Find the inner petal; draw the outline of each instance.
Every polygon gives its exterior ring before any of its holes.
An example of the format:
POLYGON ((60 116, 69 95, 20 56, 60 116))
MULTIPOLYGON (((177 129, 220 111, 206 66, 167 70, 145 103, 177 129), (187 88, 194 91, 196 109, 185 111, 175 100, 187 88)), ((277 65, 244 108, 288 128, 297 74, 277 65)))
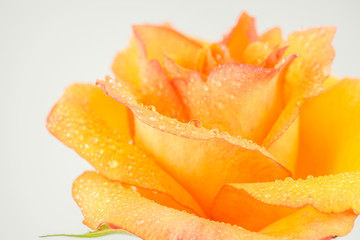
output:
POLYGON ((177 78, 173 79, 173 83, 185 106, 185 109, 190 119, 197 119, 201 121, 204 126, 209 129, 217 129, 230 133, 231 135, 240 136, 258 143, 263 139, 271 127, 281 111, 283 106, 282 97, 282 71, 292 59, 288 59, 286 63, 279 67, 274 69, 268 69, 246 64, 230 64, 218 65, 207 77, 206 82, 198 72, 190 72, 186 78, 177 78))

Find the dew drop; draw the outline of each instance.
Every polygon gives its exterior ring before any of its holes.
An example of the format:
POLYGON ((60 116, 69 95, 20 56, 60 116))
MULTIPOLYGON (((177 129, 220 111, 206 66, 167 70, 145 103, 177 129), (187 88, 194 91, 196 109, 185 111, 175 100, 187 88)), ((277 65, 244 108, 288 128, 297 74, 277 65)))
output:
POLYGON ((214 84, 216 87, 221 87, 222 85, 223 84, 219 81, 215 81, 214 84))
POLYGON ((293 178, 289 177, 286 177, 285 180, 285 182, 290 182, 294 181, 293 178))
POLYGON ((156 111, 156 107, 152 105, 150 105, 149 104, 148 109, 152 111, 156 111))
POLYGON ((108 164, 110 168, 114 168, 118 166, 118 162, 115 160, 111 160, 113 161, 109 161, 108 164))
POLYGON ((224 105, 220 102, 216 102, 215 105, 218 109, 223 109, 224 107, 224 105))
POLYGON ((209 131, 214 134, 219 134, 220 131, 218 130, 220 129, 214 128, 209 131))
POLYGON ((201 121, 200 121, 196 119, 193 119, 188 122, 188 123, 198 128, 200 128, 202 125, 201 121))

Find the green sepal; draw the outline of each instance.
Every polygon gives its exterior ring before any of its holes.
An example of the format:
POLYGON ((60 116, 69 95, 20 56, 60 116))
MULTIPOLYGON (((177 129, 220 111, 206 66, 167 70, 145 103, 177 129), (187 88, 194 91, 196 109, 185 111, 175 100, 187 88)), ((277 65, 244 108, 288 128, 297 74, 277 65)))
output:
POLYGON ((102 224, 97 230, 88 232, 84 234, 56 234, 41 236, 39 237, 55 237, 62 236, 69 237, 88 238, 93 238, 100 237, 112 234, 123 234, 132 235, 132 234, 121 229, 113 229, 107 224, 102 224))

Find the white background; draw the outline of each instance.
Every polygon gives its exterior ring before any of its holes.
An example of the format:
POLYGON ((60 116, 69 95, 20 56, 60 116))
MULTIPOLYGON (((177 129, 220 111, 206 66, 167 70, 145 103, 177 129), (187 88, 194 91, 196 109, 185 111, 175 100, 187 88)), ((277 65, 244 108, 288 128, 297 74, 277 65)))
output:
MULTIPOLYGON (((213 41, 219 40, 236 22, 240 13, 244 10, 256 17, 260 32, 274 25, 281 25, 286 35, 290 32, 305 27, 325 25, 334 25, 339 28, 334 42, 336 57, 333 66, 334 75, 360 77, 360 62, 358 58, 360 54, 360 7, 358 1, 298 1, 294 2, 288 1, 217 1, 126 1, 8 1, 0 0, 0 102, 1 106, 0 131, 0 239, 38 239, 39 235, 55 233, 83 233, 88 229, 81 224, 82 216, 71 196, 71 185, 73 180, 85 170, 92 169, 87 163, 49 134, 45 128, 46 117, 52 106, 61 95, 65 87, 73 82, 93 82, 98 78, 110 73, 110 65, 115 53, 126 46, 131 33, 131 24, 170 22, 181 31, 195 36, 213 41)), ((360 239, 360 221, 358 221, 352 234, 343 239, 360 239)), ((106 239, 132 239, 117 235, 104 238, 106 239)))

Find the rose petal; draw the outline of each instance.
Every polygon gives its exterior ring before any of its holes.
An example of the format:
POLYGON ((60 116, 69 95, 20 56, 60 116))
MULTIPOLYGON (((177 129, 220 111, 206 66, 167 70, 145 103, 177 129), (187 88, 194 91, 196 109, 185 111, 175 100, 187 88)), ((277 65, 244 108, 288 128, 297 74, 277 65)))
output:
POLYGON ((106 96, 100 88, 90 84, 73 84, 67 88, 61 98, 51 111, 47 119, 47 127, 49 131, 57 137, 61 137, 69 140, 73 137, 83 135, 81 137, 84 141, 91 138, 90 132, 84 132, 85 135, 79 132, 88 128, 85 123, 89 120, 83 118, 86 113, 89 117, 90 125, 92 118, 98 119, 104 126, 111 129, 122 137, 126 142, 131 140, 127 108, 123 105, 106 96), (60 134, 63 136, 56 136, 60 134))
POLYGON ((225 222, 237 225, 252 231, 258 231, 270 224, 296 211, 295 209, 290 209, 286 207, 275 206, 266 204, 251 197, 245 192, 233 188, 225 185, 220 191, 214 202, 213 207, 210 214, 211 218, 217 221, 225 222))
POLYGON ((140 88, 140 84, 142 80, 140 77, 140 70, 138 64, 140 55, 137 43, 135 38, 132 38, 128 47, 124 50, 118 53, 114 60, 113 64, 112 65, 112 69, 116 77, 124 80, 131 83, 138 89, 140 88))
POLYGON ((268 147, 267 150, 273 155, 277 162, 278 162, 284 166, 294 174, 296 166, 297 165, 299 149, 299 116, 280 137, 280 138, 268 147))
POLYGON ((139 187, 142 194, 156 201, 169 206, 190 211, 195 211, 198 215, 203 215, 202 210, 189 194, 175 181, 157 165, 155 163, 153 158, 147 155, 138 147, 133 144, 129 133, 129 126, 127 122, 127 108, 106 95, 100 88, 92 85, 76 84, 68 88, 63 96, 54 107, 48 118, 47 126, 50 132, 88 161, 97 170, 103 175, 109 179, 119 181, 125 184, 139 187))
POLYGON ((258 36, 256 32, 255 19, 244 12, 240 17, 236 25, 228 35, 224 38, 223 42, 229 49, 231 57, 237 62, 242 63, 244 62, 244 50, 246 49, 247 45, 258 40, 258 36))
MULTIPOLYGON (((113 65, 113 70, 116 77, 132 84, 138 92, 141 93, 141 102, 147 105, 152 105, 156 107, 160 113, 170 117, 176 118, 181 121, 185 121, 188 120, 181 102, 179 98, 170 83, 166 74, 160 65, 158 61, 154 59, 150 61, 147 58, 145 53, 144 44, 140 38, 132 39, 128 48, 118 54, 115 59, 113 65)), ((140 25, 139 29, 143 29, 140 25)), ((150 44, 148 45, 155 47, 150 44)))
POLYGON ((335 33, 335 28, 331 27, 325 27, 321 28, 315 28, 293 33, 288 38, 289 47, 284 55, 297 54, 300 56, 290 66, 286 75, 286 81, 284 97, 287 101, 287 105, 272 128, 263 142, 263 146, 268 147, 282 135, 286 131, 299 115, 299 107, 301 106, 303 99, 317 95, 321 91, 323 82, 326 80, 330 72, 330 68, 334 55, 334 50, 331 43, 335 33))
MULTIPOLYGON (((176 62, 169 58, 165 56, 164 59, 164 68, 170 81, 171 81, 175 78, 185 78, 189 75, 192 70, 184 68, 177 64, 176 62)), ((200 52, 203 53, 203 51, 200 52)))
POLYGON ((348 171, 355 171, 360 170, 360 137, 360 79, 345 79, 318 96, 307 100, 301 109, 300 122, 300 152, 296 175, 301 177, 310 174, 317 176, 332 173, 338 173, 348 171))
MULTIPOLYGON (((285 44, 281 44, 274 48, 273 49, 273 50, 264 60, 259 66, 266 68, 274 68, 279 64, 281 64, 281 61, 286 50, 288 46, 285 44)), ((295 56, 297 56, 296 54, 295 56)))
POLYGON ((282 33, 281 28, 277 27, 273 27, 275 28, 272 28, 267 31, 260 36, 260 41, 268 43, 273 46, 275 46, 283 42, 282 35, 282 33))
POLYGON ((218 220, 232 220, 228 222, 242 226, 249 226, 249 229, 256 229, 257 230, 290 213, 291 209, 304 207, 310 205, 321 212, 328 213, 340 213, 350 209, 356 214, 360 214, 360 171, 358 172, 346 173, 335 175, 318 177, 316 178, 310 177, 306 180, 299 179, 295 181, 291 179, 279 180, 274 182, 262 183, 234 184, 227 184, 222 188, 214 202, 213 215, 218 220), (255 216, 263 217, 258 223, 254 216, 243 214, 251 212, 255 216), (236 211, 232 210, 234 205, 238 206, 236 211))
POLYGON ((241 228, 227 224, 212 221, 159 205, 142 197, 134 190, 118 183, 109 181, 97 173, 91 172, 86 172, 76 180, 73 185, 73 194, 74 198, 81 209, 85 219, 83 223, 91 228, 95 229, 104 223, 108 223, 113 227, 120 228, 130 232, 145 240, 155 239, 181 239, 185 240, 196 239, 224 239, 259 240, 266 239, 270 240, 275 238, 268 236, 251 232, 241 228))
POLYGON ((286 82, 291 93, 284 93, 288 95, 290 94, 296 95, 300 98, 307 98, 318 94, 322 89, 322 84, 330 74, 331 70, 331 65, 335 55, 335 53, 331 43, 334 37, 336 31, 335 27, 320 27, 292 33, 288 38, 287 43, 288 41, 289 46, 286 51, 285 56, 293 54, 298 54, 299 56, 292 64, 289 68, 286 78, 286 82))
POLYGON ((178 78, 173 80, 173 84, 182 99, 190 119, 199 119, 207 129, 211 129, 216 128, 228 132, 232 135, 239 136, 260 143, 269 130, 281 111, 283 106, 281 94, 281 76, 282 72, 293 59, 291 57, 287 62, 280 67, 275 69, 268 69, 246 64, 228 64, 220 65, 210 72, 206 81, 203 81, 200 74, 194 71, 190 73, 186 80, 178 78))
POLYGON ((186 68, 194 69, 197 60, 196 56, 202 48, 202 45, 195 41, 191 39, 168 27, 162 26, 138 25, 133 26, 134 33, 143 51, 149 60, 155 59, 159 61, 162 66, 163 60, 164 55, 172 59, 177 63, 182 66, 186 68))
POLYGON ((336 214, 321 213, 309 206, 308 206, 268 226, 260 231, 261 233, 281 238, 288 239, 308 240, 312 239, 316 240, 328 238, 332 239, 338 236, 343 236, 348 234, 352 229, 357 215, 350 211, 336 214))
POLYGON ((161 115, 152 109, 141 105, 136 102, 136 97, 109 79, 97 81, 110 96, 129 107, 133 112, 136 118, 135 128, 135 135, 136 143, 139 144, 156 158, 159 164, 179 182, 206 208, 211 204, 212 200, 222 185, 227 182, 245 182, 270 181, 288 176, 289 173, 280 165, 273 161, 270 155, 257 145, 238 137, 232 137, 228 135, 214 131, 210 131, 204 128, 199 128, 200 122, 194 121, 190 124, 186 124, 170 118, 161 115))
POLYGON ((243 54, 244 58, 244 63, 246 63, 254 65, 258 65, 258 66, 272 53, 273 49, 270 44, 259 41, 255 41, 257 42, 250 43, 245 49, 243 54))
POLYGON ((201 73, 205 75, 208 75, 215 67, 215 66, 219 64, 230 63, 234 62, 230 55, 229 50, 224 44, 220 43, 212 43, 214 44, 209 44, 205 46, 204 47, 200 52, 197 57, 198 61, 197 62, 197 67, 191 70, 197 70, 201 73))
POLYGON ((162 68, 157 60, 153 60, 149 62, 146 60, 138 60, 141 67, 140 73, 141 79, 140 85, 141 93, 141 102, 146 105, 152 105, 156 107, 157 111, 166 116, 178 119, 178 120, 183 122, 188 121, 188 117, 184 111, 184 107, 179 97, 168 80, 168 78, 165 72, 162 68))

